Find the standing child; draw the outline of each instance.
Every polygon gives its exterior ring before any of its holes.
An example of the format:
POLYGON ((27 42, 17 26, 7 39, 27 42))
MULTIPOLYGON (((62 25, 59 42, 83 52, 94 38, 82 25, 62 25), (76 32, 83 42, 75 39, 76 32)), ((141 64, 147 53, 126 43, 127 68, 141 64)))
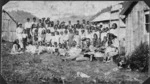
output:
POLYGON ((38 44, 41 45, 42 45, 42 33, 43 29, 42 26, 39 26, 38 31, 38 44))
POLYGON ((23 39, 23 43, 24 49, 25 51, 27 44, 27 31, 24 30, 22 35, 23 39))

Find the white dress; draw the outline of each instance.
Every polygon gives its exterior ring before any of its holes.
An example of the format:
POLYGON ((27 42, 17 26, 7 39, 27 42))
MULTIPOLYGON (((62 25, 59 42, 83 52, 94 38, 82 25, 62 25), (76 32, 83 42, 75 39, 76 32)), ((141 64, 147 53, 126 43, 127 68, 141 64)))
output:
POLYGON ((38 41, 42 41, 42 34, 43 28, 39 28, 38 31, 38 41))
POLYGON ((21 40, 22 38, 23 29, 19 27, 16 29, 16 33, 17 39, 21 40))

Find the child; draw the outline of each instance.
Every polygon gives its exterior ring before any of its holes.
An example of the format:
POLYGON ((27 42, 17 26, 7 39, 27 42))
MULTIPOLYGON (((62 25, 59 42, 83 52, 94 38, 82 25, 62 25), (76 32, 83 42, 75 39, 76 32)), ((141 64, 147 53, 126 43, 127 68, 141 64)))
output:
POLYGON ((26 49, 27 43, 27 32, 24 30, 22 35, 23 39, 23 43, 24 49, 26 49))
POLYGON ((74 37, 73 30, 70 30, 69 32, 69 36, 68 45, 69 49, 70 49, 73 42, 74 37))
POLYGON ((21 49, 20 50, 19 40, 15 40, 13 43, 13 46, 10 54, 18 54, 19 53, 21 49))
POLYGON ((61 30, 60 35, 61 35, 59 39, 59 43, 61 43, 63 45, 65 41, 64 42, 64 37, 65 37, 63 32, 61 30))
POLYGON ((35 42, 37 39, 37 25, 33 24, 32 27, 32 32, 31 30, 32 38, 32 44, 35 44, 35 42))
MULTIPOLYGON (((56 41, 59 45, 59 41, 60 37, 58 30, 56 33, 55 39, 55 43, 56 41)), ((57 46, 58 46, 58 45, 57 44, 57 46)))
POLYGON ((65 45, 59 44, 59 52, 60 56, 65 56, 67 51, 64 46, 65 45))
POLYGON ((78 42, 77 43, 77 47, 78 46, 82 45, 80 44, 81 42, 81 37, 79 36, 79 32, 77 30, 75 34, 76 34, 74 37, 74 41, 78 42))
POLYGON ((81 49, 77 47, 76 46, 76 42, 74 41, 72 45, 72 46, 68 52, 67 52, 69 56, 63 59, 64 60, 71 60, 76 59, 79 55, 80 57, 81 49))
POLYGON ((38 29, 38 44, 41 45, 42 45, 42 33, 43 29, 41 25, 38 29))
POLYGON ((51 34, 51 40, 52 46, 54 46, 55 38, 55 33, 53 31, 51 34))
POLYGON ((50 29, 47 29, 45 42, 48 44, 49 43, 51 38, 51 34, 50 29))
POLYGON ((94 47, 98 47, 98 38, 97 34, 94 34, 93 37, 93 45, 94 47))

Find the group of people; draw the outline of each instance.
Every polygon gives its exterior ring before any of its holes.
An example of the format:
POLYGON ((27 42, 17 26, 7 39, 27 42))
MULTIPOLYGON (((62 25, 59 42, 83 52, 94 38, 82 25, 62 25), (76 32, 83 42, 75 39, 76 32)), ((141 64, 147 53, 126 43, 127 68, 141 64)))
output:
POLYGON ((48 18, 43 18, 38 20, 34 17, 32 23, 30 19, 31 18, 27 18, 27 22, 23 25, 19 23, 17 26, 16 30, 16 34, 17 38, 14 43, 12 51, 12 53, 29 51, 29 49, 33 52, 35 49, 39 55, 43 50, 45 50, 52 53, 52 54, 56 54, 62 56, 64 56, 63 60, 72 60, 74 59, 78 61, 79 60, 93 60, 93 58, 97 58, 102 57, 107 61, 111 60, 111 57, 117 55, 119 51, 118 49, 119 45, 119 42, 117 36, 115 32, 117 27, 117 24, 115 23, 110 27, 99 24, 101 25, 90 23, 90 22, 83 19, 81 23, 80 22, 78 19, 76 24, 72 24, 69 20, 67 25, 64 21, 62 22, 59 21, 59 20, 55 23, 48 18), (31 50, 32 47, 36 48, 33 50, 31 50))

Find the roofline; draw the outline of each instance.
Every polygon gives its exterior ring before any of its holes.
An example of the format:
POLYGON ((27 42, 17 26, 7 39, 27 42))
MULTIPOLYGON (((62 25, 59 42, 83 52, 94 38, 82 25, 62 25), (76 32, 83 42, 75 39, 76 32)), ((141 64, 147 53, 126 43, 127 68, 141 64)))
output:
POLYGON ((126 10, 124 9, 120 12, 120 15, 128 15, 131 11, 133 8, 138 3, 138 1, 132 1, 132 3, 130 5, 126 10), (127 12, 128 10, 129 12, 127 12), (124 10, 125 10, 125 11, 124 10))

